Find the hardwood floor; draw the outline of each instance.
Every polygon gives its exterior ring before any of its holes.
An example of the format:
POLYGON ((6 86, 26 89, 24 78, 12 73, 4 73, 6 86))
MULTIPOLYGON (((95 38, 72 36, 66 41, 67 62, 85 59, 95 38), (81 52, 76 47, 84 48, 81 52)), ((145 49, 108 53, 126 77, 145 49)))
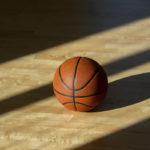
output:
POLYGON ((24 150, 62 150, 66 149, 79 150, 129 150, 133 149, 138 150, 148 150, 150 146, 149 140, 150 138, 150 123, 149 119, 150 113, 150 49, 150 1, 146 0, 121 1, 116 0, 70 1, 17 1, 9 1, 0 2, 0 54, 1 52, 0 63, 0 149, 5 150, 15 150, 19 149, 24 150), (75 56, 84 56, 92 58, 101 64, 104 68, 108 76, 109 86, 108 94, 102 104, 90 112, 76 112, 68 110, 59 103, 53 93, 52 84, 54 74, 58 66, 65 60, 75 56))

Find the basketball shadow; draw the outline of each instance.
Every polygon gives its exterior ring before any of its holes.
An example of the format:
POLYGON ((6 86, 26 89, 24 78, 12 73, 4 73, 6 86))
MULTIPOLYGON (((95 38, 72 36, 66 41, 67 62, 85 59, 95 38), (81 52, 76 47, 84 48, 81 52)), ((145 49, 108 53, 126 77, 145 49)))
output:
POLYGON ((100 105, 90 112, 106 111, 107 110, 115 109, 138 103, 147 99, 148 98, 150 98, 150 72, 146 73, 145 73, 132 76, 115 81, 109 84, 108 92, 106 97, 100 105))

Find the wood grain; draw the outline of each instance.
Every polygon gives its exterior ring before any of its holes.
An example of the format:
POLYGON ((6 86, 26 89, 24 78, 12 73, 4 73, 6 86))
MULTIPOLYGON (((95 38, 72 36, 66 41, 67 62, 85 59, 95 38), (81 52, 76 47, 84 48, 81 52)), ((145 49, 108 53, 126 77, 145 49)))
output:
POLYGON ((82 149, 91 150, 129 150, 133 149, 140 150, 148 150, 150 146, 148 139, 150 138, 149 122, 150 110, 150 96, 149 92, 150 86, 150 18, 148 17, 150 13, 148 7, 149 1, 126 1, 119 2, 116 0, 113 2, 109 0, 100 2, 95 0, 93 2, 89 1, 64 3, 56 1, 34 2, 20 2, 16 1, 1 5, 0 25, 0 49, 1 53, 0 78, 0 149, 5 150, 33 150, 37 149, 42 150, 54 150, 73 149, 78 150, 82 149), (99 62, 104 68, 108 76, 109 82, 109 91, 103 103, 91 112, 76 112, 68 110, 61 105, 53 94, 52 87, 53 76, 58 66, 65 60, 74 56, 84 56, 89 57, 99 62))

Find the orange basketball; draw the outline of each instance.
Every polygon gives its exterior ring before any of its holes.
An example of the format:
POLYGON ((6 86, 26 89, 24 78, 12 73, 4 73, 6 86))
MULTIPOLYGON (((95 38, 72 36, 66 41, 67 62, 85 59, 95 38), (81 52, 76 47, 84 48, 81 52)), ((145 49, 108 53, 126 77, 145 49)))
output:
POLYGON ((104 98, 106 94, 108 85, 107 76, 105 72, 101 66, 95 61, 89 58, 85 57, 74 57, 72 58, 67 60, 62 64, 60 65, 55 74, 53 82, 53 89, 55 94, 57 98, 66 108, 77 111, 87 111, 91 110, 100 104, 101 102, 104 98))

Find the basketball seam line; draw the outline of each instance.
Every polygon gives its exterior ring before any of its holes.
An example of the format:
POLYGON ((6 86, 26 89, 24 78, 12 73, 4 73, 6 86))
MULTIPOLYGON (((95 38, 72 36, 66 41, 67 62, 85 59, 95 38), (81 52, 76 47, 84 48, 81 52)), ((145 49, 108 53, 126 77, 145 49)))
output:
MULTIPOLYGON (((103 90, 100 92, 99 92, 92 94, 84 96, 75 96, 75 98, 82 98, 94 96, 98 95, 103 93, 105 89, 103 90)), ((63 96, 69 97, 73 97, 74 96, 68 95, 67 95, 58 91, 54 88, 55 91, 59 94, 63 96)))
POLYGON ((79 58, 76 65, 74 74, 73 85, 73 101, 76 112, 77 110, 75 99, 75 87, 76 75, 79 62, 81 58, 80 56, 79 58))
MULTIPOLYGON (((77 89, 74 89, 76 91, 78 91, 86 87, 89 83, 94 77, 99 70, 99 66, 95 71, 91 78, 87 81, 85 85, 84 84, 81 88, 77 89)), ((63 84, 68 90, 73 91, 73 89, 70 88, 65 84, 62 78, 61 71, 61 65, 59 68, 59 75, 61 80, 63 84)))
POLYGON ((74 90, 77 91, 78 91, 86 87, 89 83, 94 77, 99 70, 99 66, 95 71, 91 78, 87 81, 85 85, 84 84, 81 88, 74 90))
MULTIPOLYGON (((88 107, 94 107, 83 103, 77 102, 76 103, 76 104, 80 104, 88 107)), ((71 101, 63 103, 62 104, 64 105, 70 103, 74 103, 71 101)))
POLYGON ((69 90, 73 91, 73 89, 69 88, 64 82, 61 75, 61 65, 59 68, 59 75, 62 82, 64 86, 65 87, 69 90))

